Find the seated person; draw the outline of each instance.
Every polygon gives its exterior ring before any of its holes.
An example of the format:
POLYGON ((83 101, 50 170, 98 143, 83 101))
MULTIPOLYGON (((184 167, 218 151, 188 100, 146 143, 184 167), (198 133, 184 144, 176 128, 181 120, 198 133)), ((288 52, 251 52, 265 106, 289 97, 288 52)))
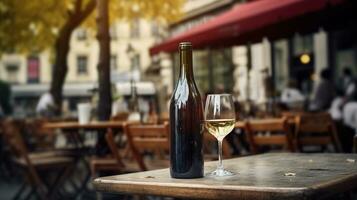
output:
POLYGON ((294 80, 290 80, 288 84, 288 87, 286 88, 282 91, 280 99, 282 103, 283 103, 290 109, 294 109, 292 110, 298 109, 302 109, 304 104, 305 98, 304 96, 299 90, 296 86, 296 82, 294 80))

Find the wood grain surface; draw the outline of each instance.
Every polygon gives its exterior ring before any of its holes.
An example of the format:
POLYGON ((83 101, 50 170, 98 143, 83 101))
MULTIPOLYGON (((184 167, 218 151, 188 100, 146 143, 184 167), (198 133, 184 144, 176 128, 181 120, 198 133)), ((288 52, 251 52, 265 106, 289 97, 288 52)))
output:
MULTIPOLYGON (((225 160, 223 161, 224 167, 237 174, 229 177, 216 178, 205 176, 204 178, 194 179, 174 179, 170 177, 169 169, 150 171, 121 175, 99 178, 95 179, 93 183, 96 190, 102 192, 139 194, 169 196, 181 198, 198 199, 238 199, 243 200, 247 199, 254 200, 305 199, 322 199, 338 193, 345 192, 357 187, 357 154, 311 154, 289 153, 271 153, 225 160)), ((205 164, 205 171, 206 175, 216 167, 217 162, 209 162, 205 164)))

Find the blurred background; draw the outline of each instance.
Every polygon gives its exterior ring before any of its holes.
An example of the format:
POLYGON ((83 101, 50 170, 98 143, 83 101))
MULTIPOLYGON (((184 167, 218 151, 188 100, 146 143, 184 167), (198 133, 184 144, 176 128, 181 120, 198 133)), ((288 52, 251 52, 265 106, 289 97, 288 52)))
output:
MULTIPOLYGON (((242 120, 254 118, 279 117, 285 112, 328 112, 334 121, 340 124, 337 129, 349 133, 341 139, 346 143, 345 152, 352 152, 352 141, 357 123, 357 87, 356 83, 357 67, 356 13, 357 3, 352 0, 166 0, 60 0, 36 0, 32 1, 12 0, 0 0, 0 118, 16 120, 18 126, 26 129, 29 120, 62 121, 76 121, 80 104, 90 104, 90 121, 105 121, 114 119, 139 121, 143 123, 168 121, 168 105, 179 74, 178 44, 184 40, 193 43, 193 60, 195 80, 202 96, 212 93, 233 93, 236 103, 237 120, 242 120)), ((14 172, 8 169, 6 154, 2 153, 1 165, 9 171, 2 175, 0 186, 0 199, 6 199, 16 192, 9 188, 18 188, 18 182, 6 182, 14 172)), ((243 145, 239 151, 234 148, 234 154, 239 155, 250 150, 243 145)), ((2 140, 2 149, 6 152, 6 144, 2 140)), ((64 139, 51 139, 57 144, 64 139)), ((37 149, 31 145, 27 148, 37 149)))
MULTIPOLYGON (((167 101, 171 94, 178 76, 178 59, 177 46, 180 41, 191 41, 194 47, 194 66, 195 78, 202 95, 219 90, 234 93, 240 102, 248 102, 253 105, 264 105, 274 97, 279 97, 291 81, 307 100, 311 97, 320 78, 319 74, 324 69, 329 69, 333 75, 330 80, 342 91, 340 79, 346 67, 353 76, 356 72, 356 47, 353 5, 353 1, 320 1, 295 3, 284 2, 274 7, 275 1, 266 1, 259 3, 253 1, 225 0, 221 1, 205 0, 178 0, 162 5, 160 1, 145 5, 139 1, 118 3, 110 2, 109 17, 110 55, 105 55, 109 58, 110 82, 114 87, 112 99, 127 99, 131 94, 130 83, 134 81, 138 88, 138 96, 152 102, 158 112, 167 112, 167 101)), ((2 112, 18 117, 35 116, 37 103, 41 95, 49 91, 65 116, 76 116, 76 103, 90 101, 97 90, 99 82, 97 66, 99 59, 99 45, 96 37, 95 12, 94 6, 88 5, 88 13, 74 10, 76 0, 58 3, 50 1, 38 1, 24 4, 16 1, 3 1, 0 5, 2 18, 1 27, 1 41, 0 80, 11 88, 11 96, 2 92, 1 96, 11 102, 11 107, 2 104, 2 112)), ((82 11, 86 8, 86 1, 82 1, 82 11)))

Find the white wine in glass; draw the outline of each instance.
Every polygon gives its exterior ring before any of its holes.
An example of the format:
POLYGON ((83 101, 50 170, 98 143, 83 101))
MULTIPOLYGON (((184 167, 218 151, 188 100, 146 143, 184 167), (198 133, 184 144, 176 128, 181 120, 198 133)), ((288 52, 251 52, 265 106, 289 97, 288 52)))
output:
POLYGON ((210 176, 229 176, 235 174, 231 172, 224 169, 222 161, 222 142, 225 136, 231 132, 234 128, 235 124, 235 111, 232 96, 229 94, 214 94, 212 95, 208 95, 206 100, 205 111, 205 126, 209 133, 213 135, 218 141, 218 150, 219 160, 218 164, 217 169, 210 174, 210 176))
POLYGON ((235 125, 235 119, 219 119, 217 120, 207 120, 205 121, 207 130, 211 134, 218 140, 223 140, 224 137, 232 131, 235 125))

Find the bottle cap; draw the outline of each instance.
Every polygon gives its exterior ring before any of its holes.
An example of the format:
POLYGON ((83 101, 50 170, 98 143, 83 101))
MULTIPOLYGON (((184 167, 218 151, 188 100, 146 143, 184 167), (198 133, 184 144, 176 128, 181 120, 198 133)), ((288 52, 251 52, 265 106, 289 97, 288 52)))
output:
POLYGON ((187 49, 191 49, 192 47, 192 46, 191 42, 181 42, 179 45, 179 49, 182 50, 187 49))

